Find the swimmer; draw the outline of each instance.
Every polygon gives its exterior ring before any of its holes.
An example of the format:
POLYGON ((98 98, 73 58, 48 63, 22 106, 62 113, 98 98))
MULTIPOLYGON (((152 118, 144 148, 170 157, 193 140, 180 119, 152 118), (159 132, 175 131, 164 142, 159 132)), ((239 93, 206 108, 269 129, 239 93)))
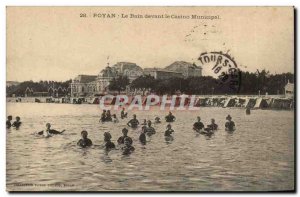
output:
POLYGON ((131 141, 131 145, 133 141, 132 140, 127 134, 128 134, 128 129, 124 128, 122 130, 123 136, 119 137, 119 139, 117 141, 119 145, 122 144, 124 144, 124 138, 128 138, 129 141, 131 141))
POLYGON ((105 122, 106 118, 106 110, 103 110, 102 115, 101 113, 101 117, 99 121, 100 122, 105 122))
POLYGON ((142 124, 140 125, 146 126, 147 125, 147 121, 148 120, 144 119, 142 124))
POLYGON ((176 118, 170 111, 169 113, 165 118, 166 122, 173 122, 177 119, 176 118))
POLYGON ((13 122, 12 127, 15 127, 17 129, 21 126, 22 122, 20 122, 20 118, 18 115, 16 118, 16 122, 15 120, 14 123, 13 122))
POLYGON ((161 121, 159 117, 157 117, 156 116, 155 121, 156 124, 161 123, 161 121))
POLYGON ((139 122, 136 118, 136 116, 134 113, 133 117, 134 118, 130 120, 127 124, 129 127, 133 128, 137 128, 139 124, 139 122))
POLYGON ((193 130, 197 131, 195 132, 200 132, 204 127, 204 125, 201 121, 201 119, 198 115, 197 119, 197 123, 196 121, 193 126, 193 130))
POLYGON ((173 132, 175 131, 172 129, 170 124, 167 125, 167 130, 165 132, 164 136, 167 137, 171 137, 173 132))
POLYGON ((148 124, 148 126, 146 128, 146 134, 150 136, 151 135, 155 134, 156 133, 155 129, 151 126, 152 124, 152 123, 149 119, 148 124))
POLYGON ((232 120, 232 118, 229 114, 226 118, 227 122, 225 124, 225 130, 228 131, 234 131, 235 129, 235 124, 232 120))
POLYGON ((77 145, 82 147, 83 148, 88 147, 93 145, 92 141, 88 138, 87 139, 88 133, 88 132, 84 130, 81 132, 82 139, 80 139, 77 143, 77 145))
POLYGON ((126 118, 127 118, 127 111, 125 114, 125 108, 123 108, 121 112, 121 119, 126 118))
POLYGON ((111 115, 110 110, 107 110, 106 114, 105 121, 112 121, 112 119, 111 115))
POLYGON ((48 123, 46 125, 46 132, 45 130, 46 133, 43 132, 45 131, 41 131, 37 133, 40 135, 50 136, 48 135, 50 134, 61 134, 66 130, 59 131, 52 129, 51 130, 51 125, 52 124, 48 123))
POLYGON ((143 126, 142 129, 142 131, 139 137, 139 142, 140 140, 141 144, 145 145, 146 143, 146 134, 145 136, 146 130, 146 126, 143 126))
POLYGON ((112 149, 115 149, 115 144, 112 142, 111 141, 112 136, 111 135, 109 132, 104 132, 104 138, 105 146, 105 150, 108 151, 112 149))
POLYGON ((218 129, 218 125, 216 124, 215 123, 215 119, 211 119, 211 124, 209 125, 207 125, 207 129, 211 130, 209 131, 214 131, 218 129))
POLYGON ((10 114, 7 118, 6 124, 6 128, 9 128, 7 129, 11 128, 12 124, 11 125, 12 117, 10 114))
POLYGON ((118 123, 119 121, 115 113, 114 115, 113 113, 112 118, 113 123, 118 123))
POLYGON ((125 137, 124 140, 124 145, 126 145, 122 147, 123 155, 128 155, 132 153, 135 149, 132 145, 131 140, 127 137, 125 137))

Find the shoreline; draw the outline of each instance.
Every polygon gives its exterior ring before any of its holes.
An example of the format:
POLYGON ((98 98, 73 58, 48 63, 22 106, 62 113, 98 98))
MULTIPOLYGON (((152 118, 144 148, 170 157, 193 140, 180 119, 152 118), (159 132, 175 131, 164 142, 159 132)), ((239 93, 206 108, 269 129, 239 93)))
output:
MULTIPOLYGON (((194 106, 199 107, 212 107, 235 108, 265 109, 278 110, 294 110, 295 103, 293 98, 289 98, 282 95, 196 95, 194 106)), ((47 97, 6 97, 6 102, 21 103, 44 103, 67 104, 99 104, 99 97, 63 97, 59 98, 47 97)), ((104 104, 107 105, 115 105, 116 101, 116 96, 112 99, 106 100, 104 104)), ((147 96, 142 96, 142 105, 146 105, 145 104, 147 100, 147 96)), ((175 107, 179 106, 180 98, 178 95, 175 102, 175 107)), ((128 102, 125 106, 129 106, 132 100, 133 100, 133 96, 131 96, 128 102)), ((189 100, 187 99, 185 106, 189 105, 189 100)))

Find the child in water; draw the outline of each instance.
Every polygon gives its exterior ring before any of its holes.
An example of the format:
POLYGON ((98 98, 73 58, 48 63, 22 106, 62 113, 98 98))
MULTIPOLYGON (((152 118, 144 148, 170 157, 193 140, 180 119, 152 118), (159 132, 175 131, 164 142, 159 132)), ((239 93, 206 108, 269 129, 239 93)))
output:
POLYGON ((132 153, 135 149, 131 144, 131 142, 127 136, 125 139, 124 137, 124 145, 126 145, 122 147, 123 155, 128 155, 132 153))
POLYGON ((156 116, 155 121, 156 124, 161 123, 161 121, 159 117, 157 117, 156 116))
POLYGON ((226 118, 227 122, 225 124, 225 130, 228 131, 234 131, 235 129, 235 124, 232 120, 232 118, 229 114, 226 118))
POLYGON ((111 141, 112 136, 111 135, 109 132, 104 132, 104 138, 105 146, 105 150, 108 151, 112 149, 115 149, 115 144, 112 142, 111 141))
POLYGON ((38 135, 45 135, 47 137, 52 136, 49 134, 61 134, 66 130, 59 131, 52 129, 51 130, 51 125, 52 124, 48 123, 46 125, 46 131, 42 131, 38 132, 38 135))
POLYGON ((77 145, 82 147, 83 148, 87 147, 92 146, 93 143, 92 142, 88 137, 87 139, 88 133, 88 132, 84 130, 81 132, 82 139, 80 139, 77 143, 77 145))
POLYGON ((12 125, 12 127, 15 127, 17 129, 21 126, 22 122, 20 122, 20 117, 18 116, 17 115, 16 120, 12 125))

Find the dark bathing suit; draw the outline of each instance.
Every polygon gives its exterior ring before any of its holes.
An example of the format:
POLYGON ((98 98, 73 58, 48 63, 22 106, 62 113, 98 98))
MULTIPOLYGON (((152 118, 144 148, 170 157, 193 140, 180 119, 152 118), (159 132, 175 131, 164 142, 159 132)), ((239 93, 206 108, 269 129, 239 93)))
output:
POLYGON ((127 136, 120 136, 122 137, 119 137, 118 141, 117 139, 118 144, 124 144, 124 138, 126 138, 127 137, 130 142, 131 145, 133 143, 132 138, 131 138, 127 136))
POLYGON ((173 129, 170 129, 166 130, 164 135, 167 137, 170 137, 171 135, 174 131, 173 129))
POLYGON ((140 122, 136 119, 132 119, 128 122, 129 124, 132 128, 137 128, 137 127, 139 123, 140 122))
POLYGON ((20 128, 19 127, 21 126, 21 122, 19 122, 15 121, 12 125, 12 127, 20 128))
POLYGON ((12 126, 11 121, 7 120, 6 123, 6 128, 10 128, 12 126))
POLYGON ((128 155, 132 153, 135 149, 133 146, 124 146, 126 147, 122 147, 123 153, 123 155, 128 155))
POLYGON ((226 122, 225 125, 226 130, 230 131, 234 131, 235 123, 232 121, 228 122, 226 122))
POLYGON ((115 144, 113 142, 109 141, 108 140, 105 144, 105 149, 107 150, 114 149, 115 148, 115 144))
POLYGON ((165 116, 166 122, 174 122, 175 116, 171 115, 167 115, 166 118, 165 116))
MULTIPOLYGON (((63 133, 56 130, 52 129, 51 129, 47 132, 50 134, 61 134, 63 133)), ((41 131, 37 133, 40 135, 43 135, 44 131, 41 131)))
POLYGON ((84 148, 92 145, 92 141, 88 138, 84 139, 80 139, 77 144, 82 147, 84 148))
POLYGON ((194 128, 195 129, 200 130, 204 128, 204 124, 201 122, 195 122, 193 126, 194 128))

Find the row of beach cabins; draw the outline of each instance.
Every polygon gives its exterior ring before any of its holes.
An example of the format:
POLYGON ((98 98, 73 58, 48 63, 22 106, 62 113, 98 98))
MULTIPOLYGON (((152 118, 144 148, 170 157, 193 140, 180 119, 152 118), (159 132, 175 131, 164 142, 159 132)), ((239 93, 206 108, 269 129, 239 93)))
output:
MULTIPOLYGON (((275 95, 271 96, 197 96, 194 102, 194 106, 199 107, 225 107, 223 108, 232 107, 244 108, 259 109, 280 109, 289 110, 294 109, 294 98, 288 98, 282 97, 275 95)), ((62 98, 42 97, 36 98, 30 97, 25 98, 9 98, 7 102, 26 102, 49 103, 59 103, 82 104, 99 104, 101 97, 60 97, 62 98)), ((117 96, 110 99, 105 99, 105 105, 115 105, 117 96)), ((177 95, 174 108, 180 106, 181 97, 177 95)), ((185 106, 190 106, 190 97, 185 100, 185 106)), ((143 106, 147 103, 147 98, 145 95, 142 99, 143 106)), ((128 104, 130 104, 134 98, 133 96, 129 98, 128 104)), ((171 101, 171 96, 167 99, 171 101)), ((156 104, 160 106, 160 103, 156 104)))

